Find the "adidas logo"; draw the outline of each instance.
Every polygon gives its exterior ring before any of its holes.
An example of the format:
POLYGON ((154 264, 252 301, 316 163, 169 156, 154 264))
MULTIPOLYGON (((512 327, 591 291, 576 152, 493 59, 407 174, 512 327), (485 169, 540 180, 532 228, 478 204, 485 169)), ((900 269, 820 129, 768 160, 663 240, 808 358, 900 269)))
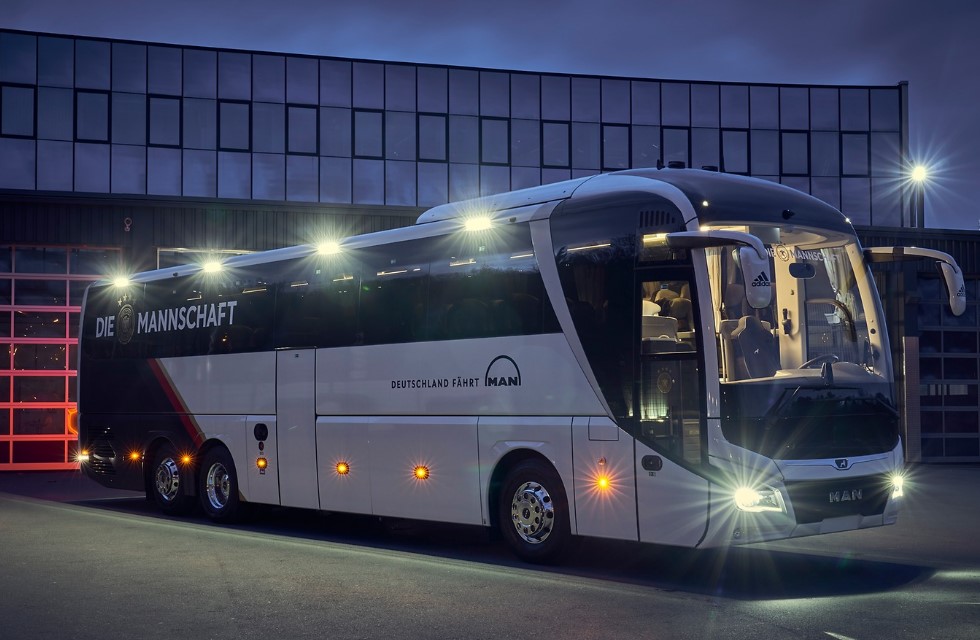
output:
POLYGON ((770 279, 768 277, 765 272, 761 272, 754 280, 751 285, 753 287, 770 287, 771 285, 770 279))
POLYGON ((965 285, 960 287, 956 294, 956 297, 961 297, 965 298, 966 296, 965 285))

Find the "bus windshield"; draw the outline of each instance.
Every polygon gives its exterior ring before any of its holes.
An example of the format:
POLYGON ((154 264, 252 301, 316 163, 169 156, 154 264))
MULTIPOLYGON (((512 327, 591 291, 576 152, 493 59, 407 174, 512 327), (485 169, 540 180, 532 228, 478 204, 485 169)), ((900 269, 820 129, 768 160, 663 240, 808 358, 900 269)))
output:
POLYGON ((729 382, 785 375, 790 371, 821 370, 826 363, 852 371, 858 370, 879 376, 887 375, 873 285, 855 238, 814 229, 755 226, 725 228, 751 233, 762 239, 770 255, 772 282, 744 282, 738 263, 738 253, 730 247, 709 249, 707 253, 709 280, 719 342, 722 382, 729 382), (746 299, 746 288, 770 285, 773 294, 769 307, 753 309, 746 299))

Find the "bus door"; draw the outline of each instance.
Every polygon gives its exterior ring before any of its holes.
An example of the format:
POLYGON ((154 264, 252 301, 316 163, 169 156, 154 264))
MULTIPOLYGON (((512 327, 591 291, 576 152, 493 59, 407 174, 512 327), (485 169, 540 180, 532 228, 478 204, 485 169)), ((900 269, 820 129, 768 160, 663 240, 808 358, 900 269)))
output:
POLYGON ((277 351, 276 387, 277 401, 277 433, 278 467, 281 505, 286 506, 319 509, 316 455, 315 424, 315 351, 311 349, 286 349, 277 351))
POLYGON ((639 538, 645 542, 694 546, 702 538, 707 524, 708 482, 686 468, 706 464, 703 387, 703 338, 699 331, 695 284, 692 270, 684 267, 655 267, 638 270, 636 281, 635 369, 633 399, 633 413, 636 432, 636 459, 639 538))

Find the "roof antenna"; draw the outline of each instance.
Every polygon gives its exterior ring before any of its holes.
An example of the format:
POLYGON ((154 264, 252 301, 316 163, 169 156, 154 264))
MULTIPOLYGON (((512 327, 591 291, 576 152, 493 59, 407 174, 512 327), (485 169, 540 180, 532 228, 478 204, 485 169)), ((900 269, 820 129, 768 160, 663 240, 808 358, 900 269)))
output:
POLYGON ((657 161, 656 167, 659 171, 660 170, 664 168, 664 164, 662 158, 658 158, 657 161))

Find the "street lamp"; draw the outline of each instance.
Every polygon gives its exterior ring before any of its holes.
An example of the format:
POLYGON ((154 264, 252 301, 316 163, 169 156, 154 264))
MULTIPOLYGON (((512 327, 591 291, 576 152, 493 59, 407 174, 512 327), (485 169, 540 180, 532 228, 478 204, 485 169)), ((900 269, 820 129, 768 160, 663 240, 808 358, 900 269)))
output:
POLYGON ((912 189, 910 227, 925 228, 924 199, 925 186, 929 178, 929 172, 927 167, 918 163, 912 167, 909 173, 912 189))

